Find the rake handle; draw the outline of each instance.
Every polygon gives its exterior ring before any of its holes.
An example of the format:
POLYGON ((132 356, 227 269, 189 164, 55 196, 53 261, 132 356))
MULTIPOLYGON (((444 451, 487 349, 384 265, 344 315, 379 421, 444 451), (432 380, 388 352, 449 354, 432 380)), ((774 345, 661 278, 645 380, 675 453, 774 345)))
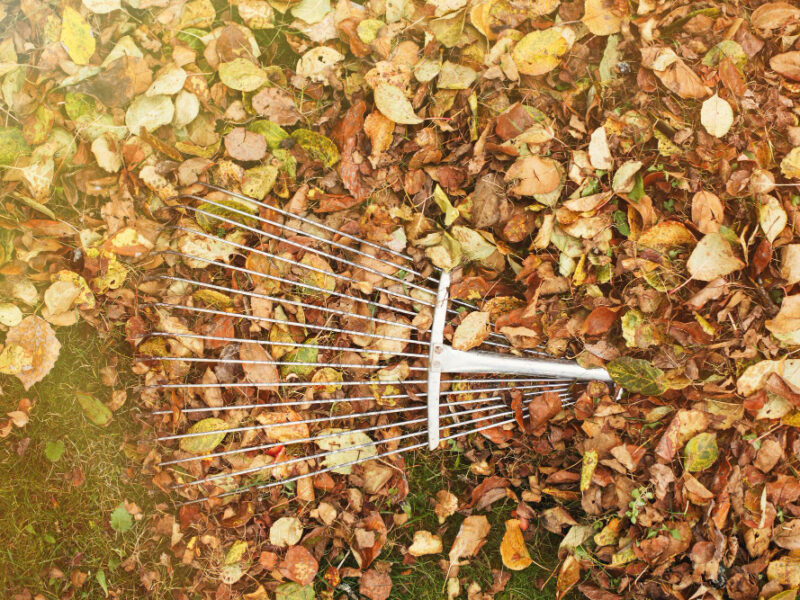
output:
POLYGON ((443 336, 449 297, 450 273, 443 270, 438 287, 430 338, 427 395, 428 448, 435 451, 440 441, 440 404, 439 400, 441 373, 512 375, 541 377, 546 378, 567 378, 579 381, 594 381, 613 382, 610 376, 604 368, 585 368, 572 361, 567 360, 527 358, 481 351, 459 351, 444 343, 443 336))

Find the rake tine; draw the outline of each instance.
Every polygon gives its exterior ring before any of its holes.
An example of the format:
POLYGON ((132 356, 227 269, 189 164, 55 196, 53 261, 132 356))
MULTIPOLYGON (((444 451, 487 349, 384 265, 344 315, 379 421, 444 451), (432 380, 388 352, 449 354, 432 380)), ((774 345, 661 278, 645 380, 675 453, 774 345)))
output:
MULTIPOLYGON (((331 271, 327 271, 308 265, 274 254, 231 241, 221 237, 215 236, 199 230, 195 230, 180 226, 174 226, 175 230, 184 231, 208 239, 216 241, 240 250, 257 254, 269 259, 285 263, 312 272, 350 283, 359 284, 360 282, 352 278, 331 271)), ((424 301, 399 292, 378 286, 373 286, 373 290, 378 290, 388 295, 398 297, 412 303, 416 303, 431 307, 434 307, 433 303, 424 301)))
MULTIPOLYGON (((246 410, 269 407, 302 406, 312 404, 332 404, 348 402, 375 400, 375 396, 364 396, 360 397, 332 398, 273 403, 261 403, 241 405, 227 405, 216 407, 194 407, 178 409, 178 412, 186 414, 232 410, 246 410)), ((570 385, 566 384, 548 383, 548 384, 499 388, 494 388, 459 391, 450 391, 440 392, 439 396, 485 393, 518 389, 518 390, 537 389, 560 392, 569 390, 570 385)), ((408 399, 412 397, 408 394, 394 394, 390 395, 379 395, 383 399, 408 399)), ((172 415, 174 410, 159 410, 150 412, 151 415, 172 415)), ((422 397, 427 396, 427 392, 422 392, 416 395, 422 397)), ((330 385, 337 385, 334 381, 330 385)))
POLYGON ((417 313, 411 311, 375 301, 334 291, 330 291, 307 283, 291 280, 238 266, 220 262, 205 258, 172 250, 163 250, 161 254, 173 255, 192 260, 196 260, 228 270, 235 271, 262 278, 315 291, 328 295, 355 301, 372 306, 378 307, 414 318, 417 313))
POLYGON ((414 330, 419 330, 419 328, 411 324, 399 323, 367 315, 362 315, 324 306, 316 305, 256 292, 244 290, 236 290, 232 288, 187 279, 179 277, 162 275, 158 278, 166 280, 187 283, 214 290, 224 292, 255 298, 269 300, 279 304, 284 304, 321 311, 337 315, 371 321, 414 330))
POLYGON ((140 306, 149 306, 175 309, 220 316, 234 317, 244 319, 303 328, 332 333, 342 333, 380 339, 387 339, 412 344, 429 345, 429 342, 370 333, 305 323, 303 324, 292 321, 260 317, 241 313, 221 311, 216 310, 177 304, 172 304, 160 302, 154 302, 152 303, 144 303, 140 306))
MULTIPOLYGON (((421 449, 427 446, 426 441, 371 456, 304 474, 264 484, 247 486, 212 496, 206 496, 181 503, 183 505, 193 504, 203 502, 212 498, 216 499, 239 494, 251 489, 260 490, 282 485, 345 467, 354 466, 368 460, 376 460, 409 451, 421 449)), ((498 422, 450 435, 441 438, 442 442, 447 441, 516 422, 515 417, 504 421, 498 422)), ((511 412, 507 412, 471 420, 449 427, 450 430, 456 429, 488 420, 515 414, 511 412)), ((404 439, 418 436, 426 433, 424 430, 397 437, 404 439)), ((397 438, 392 438, 385 440, 379 440, 370 445, 375 445, 397 440, 397 438)), ((267 467, 279 468, 287 463, 275 463, 267 467)), ((523 419, 528 417, 523 414, 523 419)), ((302 459, 308 460, 309 456, 302 459)))
MULTIPOLYGON (((200 357, 170 357, 147 356, 143 357, 137 357, 138 360, 153 361, 194 362, 211 363, 234 364, 262 365, 285 366, 305 366, 360 369, 369 370, 379 370, 392 367, 385 365, 368 365, 336 363, 281 361, 272 361, 210 358, 200 357)), ((409 370, 427 372, 427 367, 409 366, 409 370)), ((335 382, 326 382, 330 385, 335 382)), ((276 386, 280 383, 272 383, 276 386)))
MULTIPOLYGON (((177 484, 173 488, 182 488, 194 486, 225 478, 249 474, 278 467, 283 467, 307 460, 314 460, 362 448, 367 448, 382 443, 399 440, 411 434, 406 434, 383 440, 378 440, 319 453, 313 455, 293 458, 289 460, 269 465, 263 465, 226 473, 215 474, 198 480, 177 484)), ((442 418, 455 418, 462 416, 490 410, 507 408, 506 405, 496 405, 442 415, 442 418)), ((345 434, 366 431, 361 429, 353 431, 333 433, 333 437, 340 437, 345 434)), ((504 416, 515 413, 511 411, 492 416, 504 416)), ((409 422, 391 425, 397 427, 413 423, 409 422)), ((421 422, 427 419, 421 419, 413 422, 421 422)), ((288 445, 285 443, 279 443, 276 445, 288 445)))
MULTIPOLYGON (((388 260, 371 255, 356 248, 327 239, 288 225, 275 222, 257 215, 252 215, 227 206, 223 205, 226 210, 238 213, 263 223, 282 228, 297 234, 305 236, 325 244, 374 260, 378 261, 390 266, 417 276, 422 277, 421 273, 407 266, 399 265, 388 260)), ((367 243, 366 240, 362 240, 307 219, 302 218, 296 215, 278 210, 253 200, 253 202, 272 209, 279 214, 283 214, 317 228, 331 231, 337 235, 344 236, 362 243, 367 243)), ((213 200, 191 194, 181 194, 180 198, 188 198, 217 205, 213 200)), ((371 247, 390 253, 395 253, 390 248, 368 243, 371 247)), ((177 206, 169 208, 192 208, 188 205, 177 206)), ((412 257, 405 257, 410 261, 412 257)))
MULTIPOLYGON (((228 450, 197 456, 185 457, 161 462, 158 466, 165 466, 190 462, 206 460, 253 451, 267 450, 278 447, 310 442, 340 436, 342 432, 279 442, 272 442, 265 444, 228 450)), ((367 432, 406 426, 426 422, 426 417, 397 423, 391 423, 357 429, 356 432, 367 432)), ((507 405, 492 405, 478 408, 465 412, 443 414, 440 418, 454 418, 468 414, 501 408, 507 408, 507 405)), ((499 396, 477 400, 461 401, 440 405, 444 407, 461 406, 467 404, 473 404, 480 401, 503 399, 499 396)), ((570 399, 568 394, 558 394, 561 399, 570 399)), ((288 422, 277 426, 289 426, 297 422, 288 422)), ((523 395, 527 397, 537 394, 533 393, 523 395)))
MULTIPOLYGON (((336 229, 278 208, 241 194, 227 190, 212 184, 201 182, 203 186, 252 203, 272 211, 283 216, 291 218, 313 226, 333 234, 338 235, 356 242, 365 244, 376 249, 385 251, 398 257, 413 263, 414 259, 410 256, 376 243, 365 240, 351 234, 344 233, 336 229)), ((421 274, 415 271, 414 274, 422 276, 421 274)))
MULTIPOLYGON (((205 211, 201 209, 186 205, 185 208, 246 230, 273 240, 288 244, 306 251, 349 266, 366 271, 397 283, 411 287, 422 291, 427 294, 436 295, 431 290, 413 283, 391 275, 385 274, 366 266, 363 266, 343 258, 337 257, 324 251, 309 247, 285 238, 266 232, 262 231, 239 222, 231 220, 216 214, 205 211)), ((246 215, 247 213, 226 207, 206 199, 208 203, 246 215)), ((266 221, 271 224, 284 229, 284 226, 270 221, 266 221)), ((252 215, 251 218, 259 218, 252 215)), ((399 267, 398 270, 404 270, 399 267)))
MULTIPOLYGON (((212 341, 221 341, 237 343, 253 343, 266 346, 273 346, 303 348, 312 348, 320 350, 329 350, 341 352, 352 352, 362 354, 377 354, 391 356, 398 356, 412 358, 427 358, 427 355, 416 353, 393 351, 384 351, 375 349, 355 347, 344 347, 327 345, 304 343, 261 340, 232 337, 215 336, 185 333, 154 332, 149 334, 145 334, 139 337, 170 337, 200 339, 212 341)), ((409 343, 416 343, 412 341, 409 343)))
MULTIPOLYGON (((272 382, 261 383, 257 382, 253 383, 244 382, 225 384, 227 388, 263 386, 272 385, 272 386, 289 387, 330 386, 331 382, 293 382, 276 383, 272 382)), ((428 380, 395 380, 391 381, 351 381, 335 382, 339 386, 364 385, 399 385, 426 384, 428 380)), ((161 384, 140 386, 140 389, 199 389, 213 387, 219 387, 219 384, 210 383, 206 384, 202 383, 196 384, 190 383, 186 384, 161 384)), ((532 378, 525 379, 477 379, 441 380, 441 384, 466 383, 507 383, 530 382, 532 378)), ((562 379, 543 377, 539 377, 532 380, 553 381, 566 381, 562 379)))

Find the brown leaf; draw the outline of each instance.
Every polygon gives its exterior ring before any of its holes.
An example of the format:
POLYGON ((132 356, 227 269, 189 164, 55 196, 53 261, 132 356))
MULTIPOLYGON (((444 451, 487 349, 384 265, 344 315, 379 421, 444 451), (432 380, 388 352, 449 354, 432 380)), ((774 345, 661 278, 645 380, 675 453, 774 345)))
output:
POLYGON ((530 423, 530 430, 535 431, 556 415, 563 409, 558 394, 551 392, 547 392, 534 398, 529 405, 530 423))
POLYGON ((289 548, 283 561, 280 566, 280 570, 283 576, 301 585, 309 585, 313 582, 318 571, 318 562, 314 557, 305 547, 298 545, 294 545, 289 548))
POLYGON ((693 197, 692 202, 692 220, 700 231, 705 234, 718 232, 723 221, 724 217, 724 208, 718 196, 708 191, 698 191, 693 197))
POLYGON ((229 134, 225 136, 224 141, 226 150, 231 157, 237 160, 248 161, 255 161, 263 159, 266 156, 267 146, 265 138, 260 134, 249 131, 242 127, 239 127, 232 130, 229 134))
POLYGON ((601 306, 594 309, 587 317, 582 325, 580 330, 582 334, 592 336, 604 334, 612 327, 617 318, 618 310, 613 309, 605 306, 601 306))
POLYGON ((244 361, 251 361, 241 364, 245 374, 245 379, 250 382, 258 385, 259 390, 277 391, 277 384, 280 380, 279 374, 275 365, 265 363, 274 362, 261 344, 245 343, 240 346, 239 351, 239 358, 244 361))
POLYGON ((535 194, 546 194, 555 191, 561 182, 561 170, 558 164, 553 159, 536 156, 529 156, 519 159, 506 171, 505 181, 518 181, 510 190, 515 194, 523 196, 531 196, 535 194))
POLYGON ((288 92, 276 87, 267 87, 262 89, 253 96, 252 102, 253 109, 260 115, 281 126, 289 126, 294 125, 302 118, 297 109, 293 96, 288 92))
POLYGON ((770 67, 777 72, 785 77, 796 81, 800 81, 800 51, 793 51, 775 55, 770 58, 770 67))
POLYGON ((449 554, 450 564, 453 565, 462 558, 474 556, 483 545, 490 530, 490 526, 487 518, 482 515, 473 515, 464 520, 452 545, 449 554))
POLYGON ((392 579, 388 574, 380 573, 374 569, 368 569, 361 577, 359 585, 359 592, 371 600, 387 600, 391 594, 392 586, 392 579))

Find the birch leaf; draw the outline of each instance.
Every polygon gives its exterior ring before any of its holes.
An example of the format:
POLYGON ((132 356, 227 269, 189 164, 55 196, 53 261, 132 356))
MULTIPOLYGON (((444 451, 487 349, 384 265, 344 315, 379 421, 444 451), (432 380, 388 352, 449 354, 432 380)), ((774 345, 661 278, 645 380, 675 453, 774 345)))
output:
POLYGON ((715 94, 703 102, 700 115, 701 123, 708 133, 715 137, 720 138, 726 135, 732 126, 734 117, 732 108, 728 102, 715 94))
POLYGON ((410 125, 422 123, 423 120, 416 115, 410 102, 401 89, 393 85, 382 83, 374 89, 374 97, 377 108, 382 114, 396 123, 410 125))
POLYGON ((91 27, 78 11, 68 6, 64 10, 62 17, 62 22, 60 40, 72 61, 79 65, 84 65, 88 64, 96 49, 96 42, 92 34, 91 27))
POLYGON ((719 233, 711 233, 706 235, 697 245, 690 256, 687 264, 687 268, 693 279, 701 281, 711 281, 716 278, 725 276, 744 267, 744 263, 735 255, 730 243, 719 233))

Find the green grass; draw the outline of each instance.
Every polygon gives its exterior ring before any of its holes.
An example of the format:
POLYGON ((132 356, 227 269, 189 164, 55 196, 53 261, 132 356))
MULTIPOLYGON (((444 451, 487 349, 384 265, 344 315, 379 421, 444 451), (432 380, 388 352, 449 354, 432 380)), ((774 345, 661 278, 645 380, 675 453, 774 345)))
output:
MULTIPOLYGON (((162 509, 169 514, 173 510, 166 497, 153 491, 140 467, 146 448, 137 449, 137 442, 145 437, 132 388, 139 382, 130 371, 129 348, 117 338, 102 340, 88 324, 58 330, 62 348, 56 368, 42 381, 26 393, 14 377, 0 377, 0 415, 15 409, 22 396, 36 402, 27 425, 0 441, 0 590, 17 593, 24 589, 52 600, 73 592, 76 599, 93 599, 106 597, 96 575, 102 570, 109 590, 121 598, 174 598, 173 590, 184 589, 196 572, 162 565, 162 552, 168 557, 167 564, 178 564, 168 547, 168 540, 155 538, 148 525, 149 518, 157 514, 156 502, 168 502, 162 509), (88 392, 106 403, 113 389, 102 384, 99 370, 116 359, 119 379, 114 389, 128 389, 128 400, 104 429, 89 422, 75 399, 75 392, 88 392), (146 517, 121 534, 110 527, 110 515, 124 500, 137 503, 146 517), (65 453, 56 463, 49 461, 44 453, 48 442, 64 441, 65 453), (89 575, 80 589, 71 590, 70 575, 74 569, 89 575), (86 481, 76 488, 69 481, 69 473, 80 468, 86 481), (150 589, 143 588, 142 575, 154 573, 150 589), (22 457, 17 451, 30 438, 22 457)), ((468 472, 468 460, 453 450, 434 453, 419 452, 406 459, 410 493, 400 507, 409 515, 408 523, 391 531, 386 547, 377 559, 391 564, 394 598, 405 600, 440 600, 445 597, 445 572, 439 562, 446 557, 465 515, 457 513, 440 526, 433 510, 435 493, 447 488, 464 502, 465 495, 480 480, 468 472), (445 549, 441 555, 419 557, 413 564, 403 565, 403 549, 411 543, 414 532, 423 528, 441 535, 445 549)), ((496 595, 497 600, 534 600, 554 597, 557 537, 533 524, 534 533, 527 545, 535 564, 513 574, 504 591, 496 595)), ((514 502, 505 498, 493 504, 485 513, 492 527, 482 551, 458 571, 462 583, 461 598, 466 598, 466 587, 474 580, 487 592, 493 584, 492 569, 503 569, 499 548, 514 502)), ((376 507, 389 519, 401 509, 396 504, 376 507)), ((344 582, 357 591, 358 581, 344 582)), ((344 565, 356 566, 351 555, 344 565)), ((330 561, 338 566, 341 556, 330 561)), ((320 580, 318 590, 326 588, 320 580)))
MULTIPOLYGON (((403 507, 409 518, 406 524, 390 533, 389 540, 378 560, 390 562, 393 585, 391 598, 407 600, 440 600, 445 597, 446 573, 439 561, 445 560, 465 516, 459 513, 452 515, 441 526, 433 510, 436 492, 445 488, 456 495, 463 506, 468 492, 480 479, 469 474, 468 461, 454 451, 441 451, 436 453, 418 452, 407 457, 407 472, 410 490, 403 507), (411 565, 402 565, 402 549, 411 544, 414 532, 423 529, 441 535, 444 549, 442 554, 419 557, 411 565)), ((555 577, 549 577, 558 564, 556 551, 559 538, 539 527, 535 522, 530 524, 534 533, 526 545, 535 563, 522 571, 514 572, 504 590, 495 596, 496 600, 527 600, 550 599, 555 598, 555 577)), ((508 498, 495 502, 486 512, 475 512, 487 516, 491 527, 486 543, 476 557, 469 559, 469 564, 459 568, 458 577, 462 581, 460 598, 466 598, 466 588, 472 582, 477 582, 485 593, 489 591, 493 581, 492 569, 504 570, 499 549, 505 530, 505 522, 517 504, 508 498)), ((384 514, 397 512, 396 508, 384 514)))
POLYGON ((74 593, 74 598, 105 598, 97 573, 102 570, 109 590, 117 592, 120 598, 141 598, 145 592, 140 579, 144 571, 155 571, 158 577, 148 597, 171 597, 169 590, 179 587, 174 578, 159 562, 160 552, 168 552, 168 542, 150 542, 149 520, 155 513, 154 504, 162 500, 142 485, 136 441, 141 434, 132 386, 136 384, 125 344, 113 339, 102 340, 90 325, 81 324, 58 331, 62 347, 57 365, 45 379, 26 392, 14 377, 0 376, 0 415, 15 409, 20 398, 26 397, 35 402, 28 424, 0 442, 0 590, 16 593, 25 588, 48 599, 59 598, 71 588, 70 575, 74 569, 89 575, 83 585, 74 593), (117 356, 119 379, 114 389, 128 389, 128 400, 104 429, 88 422, 75 398, 75 392, 86 391, 106 403, 113 389, 103 385, 99 371, 117 356), (125 533, 116 532, 109 524, 110 513, 124 500, 138 504, 146 516, 125 533), (64 442, 65 453, 53 464, 44 454, 47 442, 64 442), (86 479, 82 485, 74 486, 67 477, 78 468, 86 479), (22 457, 18 453, 29 437, 29 442, 22 457))

